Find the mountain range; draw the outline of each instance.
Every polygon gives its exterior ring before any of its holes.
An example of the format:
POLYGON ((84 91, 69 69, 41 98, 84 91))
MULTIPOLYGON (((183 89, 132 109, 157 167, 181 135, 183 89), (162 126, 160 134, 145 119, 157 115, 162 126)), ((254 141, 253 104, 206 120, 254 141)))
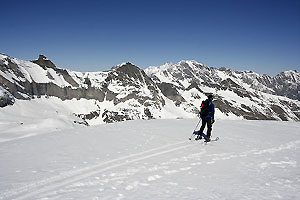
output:
POLYGON ((181 61, 175 64, 167 63, 161 66, 153 66, 143 69, 129 62, 120 64, 106 71, 96 72, 80 72, 59 68, 44 55, 40 55, 38 59, 30 61, 26 61, 8 56, 0 53, 0 109, 7 109, 14 106, 16 102, 35 100, 43 102, 53 100, 68 104, 68 110, 77 118, 74 122, 86 124, 96 124, 138 119, 173 118, 192 118, 197 117, 202 102, 208 94, 213 94, 216 111, 216 119, 234 119, 300 121, 300 72, 293 70, 282 72, 274 77, 263 75, 250 71, 237 71, 227 68, 219 68, 209 67, 195 61, 181 61))

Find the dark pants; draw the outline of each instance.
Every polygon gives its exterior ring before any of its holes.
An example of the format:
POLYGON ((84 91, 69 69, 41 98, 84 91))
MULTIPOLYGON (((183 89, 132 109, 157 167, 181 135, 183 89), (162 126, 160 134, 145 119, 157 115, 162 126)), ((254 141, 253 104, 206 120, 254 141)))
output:
POLYGON ((211 136, 212 126, 212 122, 211 118, 203 118, 202 121, 202 125, 199 132, 201 133, 199 134, 203 133, 204 130, 207 123, 207 134, 206 134, 209 139, 211 136))

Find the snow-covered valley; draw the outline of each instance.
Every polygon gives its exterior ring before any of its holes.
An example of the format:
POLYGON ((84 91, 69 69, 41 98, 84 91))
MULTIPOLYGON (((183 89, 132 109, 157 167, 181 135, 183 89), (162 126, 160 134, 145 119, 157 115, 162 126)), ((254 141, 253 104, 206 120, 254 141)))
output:
POLYGON ((229 120, 217 120, 213 128, 212 137, 220 137, 218 141, 206 144, 202 141, 188 140, 199 119, 171 119, 139 120, 85 127, 80 125, 75 125, 66 129, 67 125, 57 129, 57 123, 52 119, 43 123, 36 123, 35 135, 26 135, 33 130, 34 123, 30 126, 18 124, 8 116, 6 120, 2 116, 0 126, 1 133, 10 130, 12 134, 8 141, 7 134, 0 134, 0 199, 92 199, 212 199, 300 199, 300 170, 299 166, 300 158, 300 124, 296 122, 229 120))

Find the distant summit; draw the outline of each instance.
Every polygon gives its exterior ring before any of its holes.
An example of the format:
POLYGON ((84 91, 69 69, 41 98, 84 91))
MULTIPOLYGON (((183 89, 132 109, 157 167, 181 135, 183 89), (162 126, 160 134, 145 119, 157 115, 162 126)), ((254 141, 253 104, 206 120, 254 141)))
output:
POLYGON ((38 59, 37 60, 33 60, 32 62, 37 64, 45 69, 48 68, 56 69, 56 67, 52 61, 51 61, 45 56, 41 54, 40 54, 38 59))

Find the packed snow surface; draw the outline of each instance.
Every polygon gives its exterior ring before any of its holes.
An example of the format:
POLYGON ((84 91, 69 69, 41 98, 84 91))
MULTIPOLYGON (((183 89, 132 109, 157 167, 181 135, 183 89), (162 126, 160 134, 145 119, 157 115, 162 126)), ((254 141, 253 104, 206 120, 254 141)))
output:
POLYGON ((207 144, 202 141, 188 140, 199 119, 140 120, 86 127, 77 126, 67 129, 55 129, 57 121, 51 120, 47 126, 38 119, 33 136, 28 136, 33 124, 29 127, 25 123, 17 125, 8 115, 7 120, 3 119, 0 123, 0 130, 13 129, 15 134, 6 141, 7 135, 0 134, 0 180, 0 199, 18 199, 41 199, 45 200, 62 199, 94 200, 99 199, 185 199, 189 200, 200 199, 228 199, 232 200, 249 199, 300 199, 300 170, 299 166, 300 158, 300 123, 292 122, 265 121, 219 120, 214 124, 212 138, 219 137, 219 140, 207 144), (24 132, 27 137, 20 137, 24 132))

